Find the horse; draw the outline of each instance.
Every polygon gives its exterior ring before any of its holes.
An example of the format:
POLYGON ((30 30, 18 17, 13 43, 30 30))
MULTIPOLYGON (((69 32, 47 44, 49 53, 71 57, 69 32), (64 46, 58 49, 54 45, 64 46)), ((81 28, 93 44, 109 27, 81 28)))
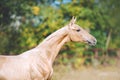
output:
POLYGON ((7 56, 3 55, 0 55, 0 80, 51 80, 53 72, 53 68, 52 67, 55 59, 59 52, 61 48, 66 42, 71 42, 69 41, 76 42, 81 42, 86 43, 90 45, 95 45, 97 41, 95 37, 94 37, 86 31, 81 27, 79 25, 75 24, 76 18, 74 17, 72 17, 71 21, 65 26, 56 31, 50 35, 34 48, 24 52, 22 54, 16 55, 7 56))

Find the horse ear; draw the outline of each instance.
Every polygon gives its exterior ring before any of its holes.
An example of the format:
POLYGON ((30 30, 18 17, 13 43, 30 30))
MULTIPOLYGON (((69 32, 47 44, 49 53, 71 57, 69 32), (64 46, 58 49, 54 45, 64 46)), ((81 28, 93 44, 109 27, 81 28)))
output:
POLYGON ((71 28, 74 23, 75 25, 76 20, 77 19, 73 16, 69 24, 69 25, 71 28))

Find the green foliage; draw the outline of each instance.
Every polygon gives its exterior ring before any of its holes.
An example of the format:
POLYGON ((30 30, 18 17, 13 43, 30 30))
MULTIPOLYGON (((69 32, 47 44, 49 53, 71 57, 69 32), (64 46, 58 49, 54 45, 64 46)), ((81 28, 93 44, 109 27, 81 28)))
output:
POLYGON ((31 0, 25 0, 27 1, 22 0, 18 1, 16 0, 10 1, 12 0, 3 0, 0 4, 1 5, 0 10, 1 11, 0 16, 0 44, 0 53, 11 54, 17 54, 32 48, 36 46, 49 35, 56 30, 66 25, 70 20, 72 16, 78 17, 77 18, 77 24, 86 29, 97 38, 97 45, 94 47, 85 46, 84 44, 76 43, 67 43, 62 49, 60 53, 60 54, 62 58, 60 58, 65 64, 69 62, 71 62, 72 63, 74 67, 78 67, 82 64, 89 64, 95 54, 95 53, 91 50, 95 48, 103 50, 102 53, 98 53, 103 56, 105 51, 106 52, 108 48, 120 48, 120 44, 119 39, 120 39, 119 34, 120 36, 119 30, 120 32, 119 24, 120 26, 119 19, 119 6, 117 2, 113 0, 108 1, 100 0, 73 0, 67 3, 63 3, 64 0, 37 0, 39 1, 31 0), (15 26, 10 24, 16 24, 17 21, 20 22, 20 26, 15 26), (54 1, 56 1, 60 3, 56 7, 54 1), (14 14, 16 17, 11 18, 14 14), (18 20, 17 17, 21 17, 18 20))

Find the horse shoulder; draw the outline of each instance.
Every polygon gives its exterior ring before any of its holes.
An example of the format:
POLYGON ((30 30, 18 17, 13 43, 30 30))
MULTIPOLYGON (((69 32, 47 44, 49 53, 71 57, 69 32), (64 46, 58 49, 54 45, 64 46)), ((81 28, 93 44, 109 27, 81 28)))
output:
POLYGON ((32 56, 32 58, 31 59, 33 60, 31 64, 30 65, 30 74, 32 79, 38 79, 38 78, 42 80, 43 79, 45 79, 46 80, 49 76, 50 75, 52 66, 50 66, 48 60, 42 56, 40 55, 38 56, 32 56), (32 59, 33 57, 35 59, 32 59))

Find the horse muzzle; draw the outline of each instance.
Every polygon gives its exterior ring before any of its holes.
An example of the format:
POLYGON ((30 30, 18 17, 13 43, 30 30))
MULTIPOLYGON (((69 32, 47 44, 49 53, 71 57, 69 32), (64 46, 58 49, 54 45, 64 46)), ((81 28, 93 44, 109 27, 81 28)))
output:
POLYGON ((95 39, 91 39, 93 40, 86 40, 85 42, 91 46, 95 46, 97 42, 97 40, 95 39))

